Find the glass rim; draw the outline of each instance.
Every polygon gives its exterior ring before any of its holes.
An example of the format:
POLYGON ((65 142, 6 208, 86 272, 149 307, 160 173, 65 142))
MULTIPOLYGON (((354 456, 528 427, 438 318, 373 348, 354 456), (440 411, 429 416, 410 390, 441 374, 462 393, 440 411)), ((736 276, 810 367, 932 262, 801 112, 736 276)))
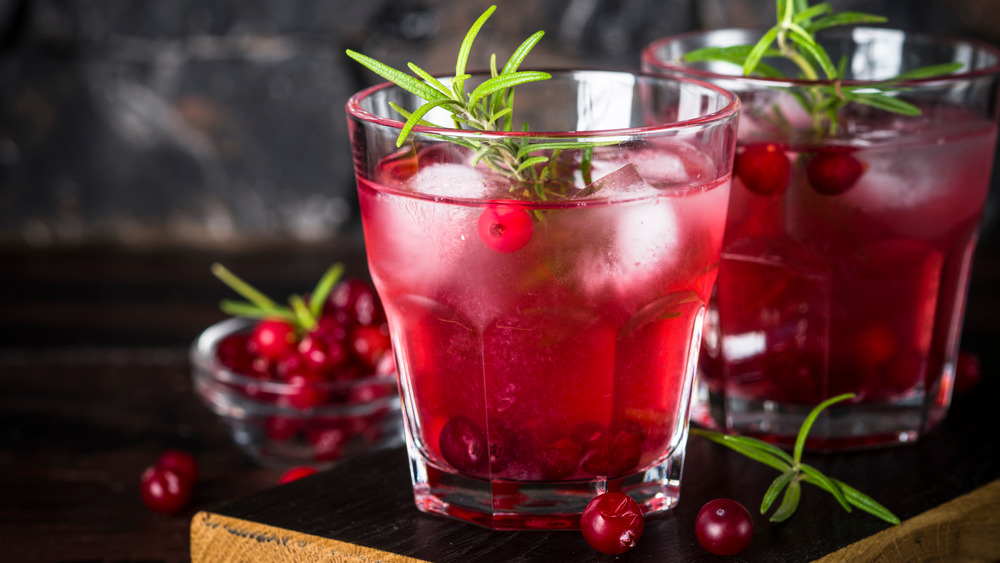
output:
MULTIPOLYGON (((887 80, 813 80, 797 78, 773 78, 756 76, 750 77, 739 74, 727 74, 696 68, 674 61, 664 61, 655 53, 664 45, 697 37, 736 32, 753 33, 765 33, 768 27, 732 27, 691 31, 662 37, 653 41, 642 50, 641 61, 654 67, 653 72, 664 73, 678 72, 695 77, 700 80, 734 80, 749 84, 760 84, 768 87, 783 86, 805 86, 828 85, 861 86, 885 83, 887 80)), ((982 40, 950 34, 928 32, 880 26, 851 26, 837 30, 842 31, 858 29, 865 29, 901 33, 945 43, 969 45, 992 54, 997 62, 985 68, 893 82, 894 85, 906 86, 953 82, 997 74, 1000 74, 1000 48, 982 40)))
MULTIPOLYGON (((445 134, 456 137, 473 137, 479 139, 554 139, 577 138, 627 138, 641 134, 670 132, 696 128, 718 122, 722 122, 737 115, 741 106, 740 99, 735 93, 708 82, 687 77, 673 76, 659 72, 597 69, 534 69, 549 73, 553 78, 570 76, 578 74, 597 74, 624 75, 662 80, 694 86, 710 91, 725 100, 725 105, 718 110, 688 119, 637 127, 592 130, 483 132, 477 130, 418 125, 412 128, 414 133, 435 134, 445 134)), ((345 104, 348 117, 360 121, 400 130, 404 127, 405 121, 378 115, 361 108, 361 101, 382 90, 402 87, 390 82, 383 82, 366 88, 352 95, 345 104)), ((470 77, 490 76, 487 71, 469 72, 470 77)), ((531 86, 531 82, 520 86, 531 86)))

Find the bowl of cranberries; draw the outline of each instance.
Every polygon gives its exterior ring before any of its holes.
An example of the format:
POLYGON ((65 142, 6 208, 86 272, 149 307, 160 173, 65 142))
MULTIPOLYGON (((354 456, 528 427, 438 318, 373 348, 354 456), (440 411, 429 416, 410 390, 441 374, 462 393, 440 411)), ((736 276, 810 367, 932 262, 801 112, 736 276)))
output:
POLYGON ((206 329, 194 342, 191 352, 194 387, 201 401, 227 425, 235 442, 260 464, 273 467, 311 466, 328 467, 340 460, 366 452, 398 446, 403 443, 396 373, 384 312, 370 283, 359 278, 340 279, 339 265, 329 270, 311 294, 290 297, 286 305, 274 302, 221 266, 213 265, 213 272, 247 300, 222 302, 222 310, 235 315, 206 329))

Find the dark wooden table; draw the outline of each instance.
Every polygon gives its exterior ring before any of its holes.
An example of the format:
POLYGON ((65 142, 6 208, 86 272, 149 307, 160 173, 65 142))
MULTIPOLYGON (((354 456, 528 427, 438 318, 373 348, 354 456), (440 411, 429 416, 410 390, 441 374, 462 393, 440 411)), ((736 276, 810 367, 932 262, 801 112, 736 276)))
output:
MULTIPOLYGON (((391 451, 350 463, 278 490, 274 488, 281 471, 256 467, 231 441, 226 431, 193 396, 186 348, 201 329, 222 318, 216 302, 230 293, 209 274, 209 263, 219 260, 275 296, 307 289, 330 263, 343 260, 350 272, 365 274, 364 256, 358 239, 344 239, 317 248, 263 248, 230 251, 184 250, 138 251, 104 248, 41 252, 0 251, 0 540, 4 561, 178 561, 190 559, 192 519, 199 511, 253 520, 329 538, 361 538, 377 544, 382 534, 420 558, 462 561, 486 549, 490 560, 604 560, 574 533, 496 533, 418 513, 410 503, 403 451, 391 451), (140 473, 166 447, 185 447, 197 457, 202 473, 189 509, 171 517, 152 513, 141 504, 138 485, 140 473), (293 517, 287 509, 287 498, 309 499, 293 517), (348 484, 358 491, 353 497, 344 491, 348 484)), ((1000 327, 1000 262, 995 251, 981 249, 974 269, 963 346, 981 355, 985 378, 975 392, 957 398, 948 420, 921 444, 888 450, 811 457, 813 464, 875 496, 906 520, 1000 479, 1000 439, 995 415, 1000 406, 1000 327)), ((715 560, 693 542, 693 516, 705 501, 725 495, 755 506, 774 472, 699 439, 691 440, 681 503, 673 514, 650 521, 644 541, 622 560, 715 560)), ((786 524, 774 527, 759 517, 754 542, 736 561, 810 561, 886 529, 885 523, 863 514, 847 515, 827 496, 807 487, 799 513, 786 524)))

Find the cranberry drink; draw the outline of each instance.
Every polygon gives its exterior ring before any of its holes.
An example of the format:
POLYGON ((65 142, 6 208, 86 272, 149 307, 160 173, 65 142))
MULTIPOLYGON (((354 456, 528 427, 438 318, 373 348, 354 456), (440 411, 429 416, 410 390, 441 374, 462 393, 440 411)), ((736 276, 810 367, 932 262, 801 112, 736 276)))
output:
MULTIPOLYGON (((541 191, 537 182, 519 182, 476 159, 475 151, 443 140, 432 129, 417 135, 413 142, 370 159, 377 129, 364 119, 351 119, 359 197, 370 271, 387 314, 399 375, 418 508, 504 529, 577 527, 580 513, 596 492, 614 489, 634 497, 646 511, 666 510, 676 502, 687 430, 688 408, 704 315, 716 279, 728 198, 734 135, 735 98, 703 86, 628 74, 599 72, 556 75, 551 80, 517 92, 527 100, 539 88, 538 105, 548 96, 566 101, 574 119, 561 127, 577 127, 600 100, 616 99, 623 104, 624 122, 600 121, 605 130, 525 135, 553 165, 541 191), (653 88, 696 102, 693 114, 674 99, 668 107, 649 106, 653 88), (568 138, 589 140, 586 148, 544 149, 568 138), (641 110, 626 107, 633 95, 641 110)), ((385 88, 363 92, 350 103, 365 105, 367 97, 384 95, 385 88)))
MULTIPOLYGON (((905 115, 856 102, 839 109, 837 128, 816 133, 801 103, 811 84, 717 75, 717 82, 738 91, 747 109, 743 114, 718 284, 706 325, 700 371, 703 396, 694 416, 706 425, 791 443, 804 413, 825 399, 844 393, 855 393, 853 400, 834 406, 821 419, 808 445, 819 450, 912 441, 943 418, 949 406, 969 272, 978 229, 988 189, 997 132, 995 108, 984 101, 996 96, 996 56, 988 49, 976 62, 994 70, 966 69, 968 73, 908 84, 898 89, 911 105, 905 115)), ((664 64, 673 71, 704 77, 708 71, 655 61, 685 41, 706 40, 692 36, 654 44, 645 54, 646 67, 664 64)), ((893 39, 898 32, 854 34, 853 38, 893 39)), ((929 44, 937 41, 920 35, 907 46, 929 44)))

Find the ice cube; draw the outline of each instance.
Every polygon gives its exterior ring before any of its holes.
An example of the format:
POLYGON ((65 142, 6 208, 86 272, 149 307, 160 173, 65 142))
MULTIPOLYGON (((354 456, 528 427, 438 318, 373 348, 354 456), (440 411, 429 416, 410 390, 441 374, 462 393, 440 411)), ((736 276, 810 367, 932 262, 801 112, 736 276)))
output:
POLYGON ((575 197, 579 199, 589 197, 609 198, 620 194, 634 194, 650 188, 638 171, 634 164, 630 163, 608 174, 604 175, 581 190, 575 197))
POLYGON ((489 177, 477 168, 461 164, 443 163, 422 167, 409 181, 406 188, 412 191, 427 195, 452 198, 466 198, 475 199, 485 197, 494 190, 494 184, 489 177))

